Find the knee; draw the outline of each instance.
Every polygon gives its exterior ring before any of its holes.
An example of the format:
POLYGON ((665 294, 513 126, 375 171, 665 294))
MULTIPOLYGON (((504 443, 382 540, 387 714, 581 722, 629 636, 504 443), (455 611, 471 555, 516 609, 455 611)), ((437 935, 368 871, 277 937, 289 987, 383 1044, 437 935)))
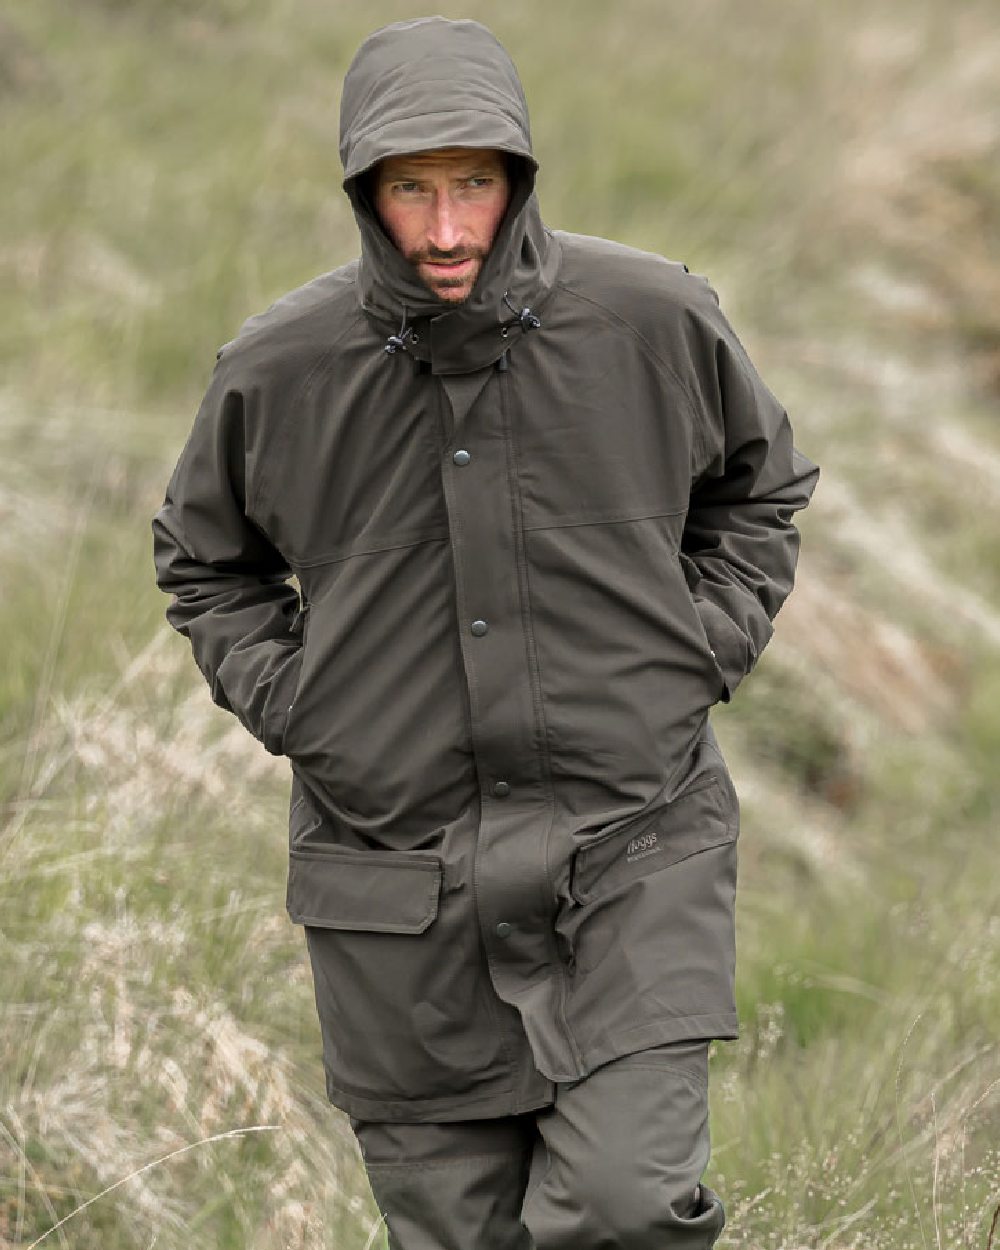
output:
POLYGON ((591 1178, 591 1186, 581 1197, 581 1203, 590 1224, 599 1233, 592 1245, 613 1250, 709 1250, 721 1231, 723 1221, 721 1204, 715 1196, 695 1183, 682 1184, 668 1177, 626 1175, 612 1168, 606 1169, 601 1179, 591 1178))
POLYGON ((551 1176, 537 1188, 522 1216, 539 1250, 649 1250, 710 1250, 724 1226, 724 1212, 718 1197, 707 1187, 662 1175, 645 1175, 616 1161, 603 1160, 605 1166, 577 1171, 571 1190, 551 1176))

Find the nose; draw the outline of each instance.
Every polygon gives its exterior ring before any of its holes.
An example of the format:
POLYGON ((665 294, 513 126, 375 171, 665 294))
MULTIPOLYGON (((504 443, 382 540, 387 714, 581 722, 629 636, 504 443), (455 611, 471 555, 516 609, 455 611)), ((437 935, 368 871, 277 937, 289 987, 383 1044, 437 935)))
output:
POLYGON ((429 242, 435 248, 441 251, 449 251, 455 249, 460 242, 461 232, 454 203, 447 191, 436 195, 432 204, 429 232, 429 242))

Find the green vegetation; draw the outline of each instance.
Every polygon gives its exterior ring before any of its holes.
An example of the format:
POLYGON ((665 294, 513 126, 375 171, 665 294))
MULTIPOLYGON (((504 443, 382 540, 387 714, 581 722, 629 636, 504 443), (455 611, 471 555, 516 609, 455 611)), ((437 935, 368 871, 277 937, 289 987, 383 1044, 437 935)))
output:
MULTIPOLYGON (((994 415, 1000 381, 1000 35, 992 2, 883 0, 808 7, 764 0, 452 3, 437 11, 482 17, 511 48, 531 101, 546 220, 663 252, 708 275, 824 478, 805 520, 799 583, 757 672, 715 722, 743 798, 739 1043, 715 1047, 712 1183, 727 1197, 729 1250, 985 1250, 1000 1194, 1000 878, 996 870, 1000 728, 1000 439, 994 415)), ((423 11, 403 2, 326 4, 317 0, 10 0, 0 21, 0 580, 0 1246, 117 1250, 363 1250, 381 1237, 346 1122, 325 1103, 310 979, 300 936, 283 917, 287 773, 210 702, 183 642, 166 628, 152 574, 148 526, 220 344, 281 292, 353 255, 356 232, 339 185, 336 138, 339 80, 358 40, 374 26, 423 11)))

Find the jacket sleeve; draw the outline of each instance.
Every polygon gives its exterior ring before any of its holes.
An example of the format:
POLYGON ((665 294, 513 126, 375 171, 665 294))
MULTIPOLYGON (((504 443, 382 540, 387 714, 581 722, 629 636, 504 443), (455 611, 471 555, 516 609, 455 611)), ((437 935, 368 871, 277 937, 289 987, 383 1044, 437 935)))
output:
POLYGON ((792 588, 800 541, 792 515, 807 505, 818 480, 819 468, 794 448, 788 415, 760 377, 721 310, 715 292, 703 279, 703 294, 692 313, 692 354, 699 385, 700 409, 696 414, 695 452, 698 458, 681 545, 681 564, 724 682, 720 699, 727 703, 742 679, 750 672, 773 633, 772 621, 792 588))
POLYGON ((167 489, 164 504, 153 520, 154 556, 158 587, 174 597, 166 612, 169 623, 190 641, 194 657, 209 685, 214 702, 235 715, 269 752, 280 755, 286 717, 295 693, 301 659, 298 592, 288 581, 292 569, 247 514, 246 448, 247 444, 246 400, 221 352, 213 377, 167 489))

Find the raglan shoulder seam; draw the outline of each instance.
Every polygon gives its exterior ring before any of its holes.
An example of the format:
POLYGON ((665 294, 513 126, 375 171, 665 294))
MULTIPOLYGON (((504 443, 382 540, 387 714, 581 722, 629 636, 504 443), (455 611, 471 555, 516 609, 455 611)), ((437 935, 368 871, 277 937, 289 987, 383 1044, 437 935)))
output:
POLYGON ((601 312, 608 319, 626 330, 641 343, 646 352, 674 381, 683 395, 688 406, 691 417, 696 421, 698 417, 698 407, 688 385, 670 362, 664 359, 638 327, 616 310, 592 296, 588 295, 562 281, 558 281, 555 285, 569 296, 587 304, 601 312))
MULTIPOLYGON (((333 340, 321 348, 313 363, 285 403, 284 409, 289 410, 306 397, 315 380, 349 332, 355 327, 364 315, 359 305, 341 328, 333 340)), ((258 481, 248 482, 246 511, 248 516, 258 515, 267 497, 266 487, 269 483, 267 468, 274 459, 266 453, 272 446, 277 433, 285 424, 281 421, 274 421, 262 432, 261 453, 261 468, 258 481)))

